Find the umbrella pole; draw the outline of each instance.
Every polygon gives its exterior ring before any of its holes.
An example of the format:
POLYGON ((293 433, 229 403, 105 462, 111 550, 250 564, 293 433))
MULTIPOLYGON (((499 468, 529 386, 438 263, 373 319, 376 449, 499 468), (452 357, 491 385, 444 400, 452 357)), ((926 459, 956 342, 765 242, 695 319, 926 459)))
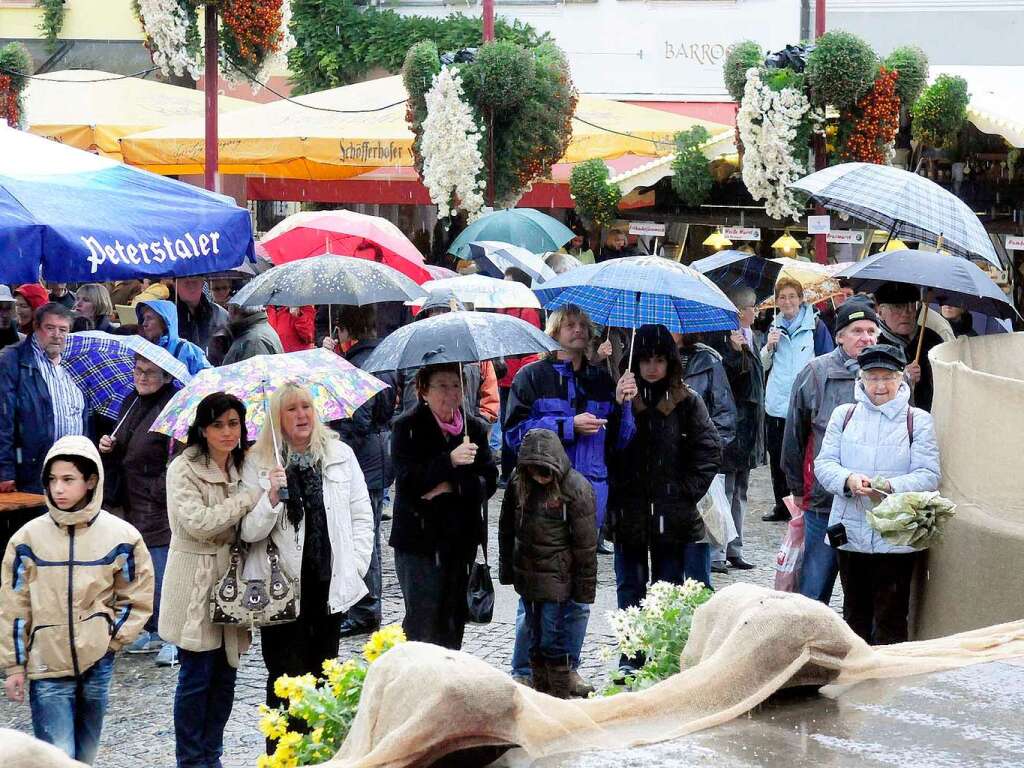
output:
POLYGON ((884 252, 889 243, 895 235, 898 228, 899 224, 898 222, 894 222, 890 228, 886 239, 881 251, 884 252))
POLYGON ((464 444, 469 442, 468 433, 468 402, 465 390, 465 380, 464 380, 462 363, 459 361, 459 372, 460 388, 462 392, 464 415, 463 423, 464 422, 463 442, 464 444))
POLYGON ((921 321, 919 332, 919 337, 914 362, 915 364, 919 363, 923 345, 924 334, 929 310, 929 305, 927 302, 926 292, 922 288, 922 302, 924 305, 924 310, 921 321))
POLYGON ((265 381, 262 387, 264 397, 266 412, 266 417, 271 429, 272 439, 275 454, 275 458, 279 467, 283 466, 281 458, 281 454, 273 419, 273 415, 270 407, 269 400, 266 390, 265 381))
POLYGON ((626 371, 632 371, 632 364, 634 349, 636 332, 636 328, 634 324, 631 336, 629 357, 626 371))

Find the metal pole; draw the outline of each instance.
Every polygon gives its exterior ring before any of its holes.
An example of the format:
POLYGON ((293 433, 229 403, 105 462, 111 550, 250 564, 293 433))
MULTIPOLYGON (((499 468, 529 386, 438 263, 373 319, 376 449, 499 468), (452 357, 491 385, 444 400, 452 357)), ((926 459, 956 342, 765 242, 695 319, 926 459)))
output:
POLYGON ((483 42, 494 41, 494 0, 483 0, 483 7, 482 11, 483 19, 483 42))
MULTIPOLYGON (((825 0, 815 0, 815 26, 814 31, 816 39, 825 33, 826 7, 825 0)), ((828 260, 828 254, 827 235, 823 234, 814 235, 814 243, 815 259, 818 263, 825 264, 828 260)), ((821 170, 826 167, 827 161, 824 137, 818 135, 815 139, 815 170, 821 170)), ((822 215, 827 213, 821 204, 815 206, 815 215, 822 215)))
POLYGON ((218 39, 217 6, 208 2, 204 7, 205 19, 205 150, 204 185, 209 191, 216 191, 217 184, 218 156, 218 88, 219 84, 218 63, 219 44, 218 39))

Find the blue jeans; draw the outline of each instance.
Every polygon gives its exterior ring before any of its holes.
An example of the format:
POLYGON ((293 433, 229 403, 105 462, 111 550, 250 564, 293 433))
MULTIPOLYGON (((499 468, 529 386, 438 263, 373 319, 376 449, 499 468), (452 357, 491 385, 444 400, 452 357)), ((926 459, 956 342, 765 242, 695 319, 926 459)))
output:
POLYGON ((374 522, 374 545, 368 570, 364 578, 368 591, 347 613, 347 618, 354 623, 364 626, 368 626, 381 623, 382 615, 381 597, 382 593, 381 549, 380 528, 385 490, 381 489, 370 489, 369 494, 374 522))
POLYGON ((640 601, 646 596, 648 582, 664 581, 675 584, 681 584, 689 577, 710 587, 710 545, 706 543, 675 544, 662 541, 653 541, 650 546, 650 567, 648 563, 648 547, 641 545, 615 543, 614 561, 618 605, 620 610, 639 605, 640 601))
POLYGON ((567 601, 563 602, 543 601, 524 601, 525 620, 530 626, 532 637, 530 652, 530 658, 538 657, 561 664, 569 663, 570 646, 567 625, 571 603, 567 601))
POLYGON ((225 651, 223 647, 210 651, 194 652, 179 648, 180 669, 174 702, 174 717, 177 767, 182 768, 220 768, 224 730, 232 709, 237 670, 228 663, 225 651))
POLYGON ((805 596, 829 604, 838 572, 838 564, 836 552, 826 541, 826 530, 828 526, 829 514, 806 510, 803 517, 805 529, 804 552, 799 581, 799 592, 805 596))
POLYGON ((148 632, 156 634, 158 630, 158 621, 162 590, 163 578, 169 550, 169 545, 149 548, 155 575, 154 596, 153 611, 144 628, 148 632))
POLYGON ((56 746, 72 758, 91 765, 97 754, 107 702, 114 661, 114 652, 108 652, 81 676, 31 680, 29 684, 29 697, 33 728, 35 737, 56 746))
MULTIPOLYGON (((590 605, 567 601, 566 606, 565 624, 568 644, 567 652, 570 657, 570 664, 573 669, 577 669, 580 662, 580 656, 589 620, 590 605)), ((526 677, 531 676, 530 651, 533 644, 533 633, 531 624, 527 621, 525 603, 520 598, 516 618, 516 631, 512 662, 512 675, 526 677)))

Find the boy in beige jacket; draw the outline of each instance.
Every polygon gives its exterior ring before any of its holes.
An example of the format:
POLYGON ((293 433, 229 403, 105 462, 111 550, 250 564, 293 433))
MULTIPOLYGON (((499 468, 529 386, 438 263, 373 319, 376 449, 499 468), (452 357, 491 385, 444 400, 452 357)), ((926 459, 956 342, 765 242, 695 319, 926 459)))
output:
POLYGON ((114 652, 135 638, 152 612, 154 577, 150 556, 136 528, 102 510, 103 469, 97 450, 89 440, 79 435, 61 438, 47 453, 42 476, 49 513, 33 519, 16 532, 8 544, 0 573, 0 666, 6 673, 5 691, 11 701, 23 702, 26 676, 29 682, 29 699, 35 736, 58 747, 74 759, 91 764, 97 753, 113 665, 114 652))

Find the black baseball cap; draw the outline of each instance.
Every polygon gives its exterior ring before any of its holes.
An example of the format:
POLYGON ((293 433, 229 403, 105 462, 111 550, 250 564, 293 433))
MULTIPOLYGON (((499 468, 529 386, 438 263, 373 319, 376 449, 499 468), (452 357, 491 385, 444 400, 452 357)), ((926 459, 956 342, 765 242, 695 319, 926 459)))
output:
POLYGON ((866 302, 855 300, 852 297, 840 306, 836 314, 834 330, 836 334, 848 325, 861 320, 870 320, 877 326, 881 326, 875 311, 866 302))
POLYGON ((908 364, 903 350, 897 346, 886 344, 877 344, 864 348, 857 357, 858 364, 861 370, 880 369, 885 369, 893 371, 902 371, 908 364))

